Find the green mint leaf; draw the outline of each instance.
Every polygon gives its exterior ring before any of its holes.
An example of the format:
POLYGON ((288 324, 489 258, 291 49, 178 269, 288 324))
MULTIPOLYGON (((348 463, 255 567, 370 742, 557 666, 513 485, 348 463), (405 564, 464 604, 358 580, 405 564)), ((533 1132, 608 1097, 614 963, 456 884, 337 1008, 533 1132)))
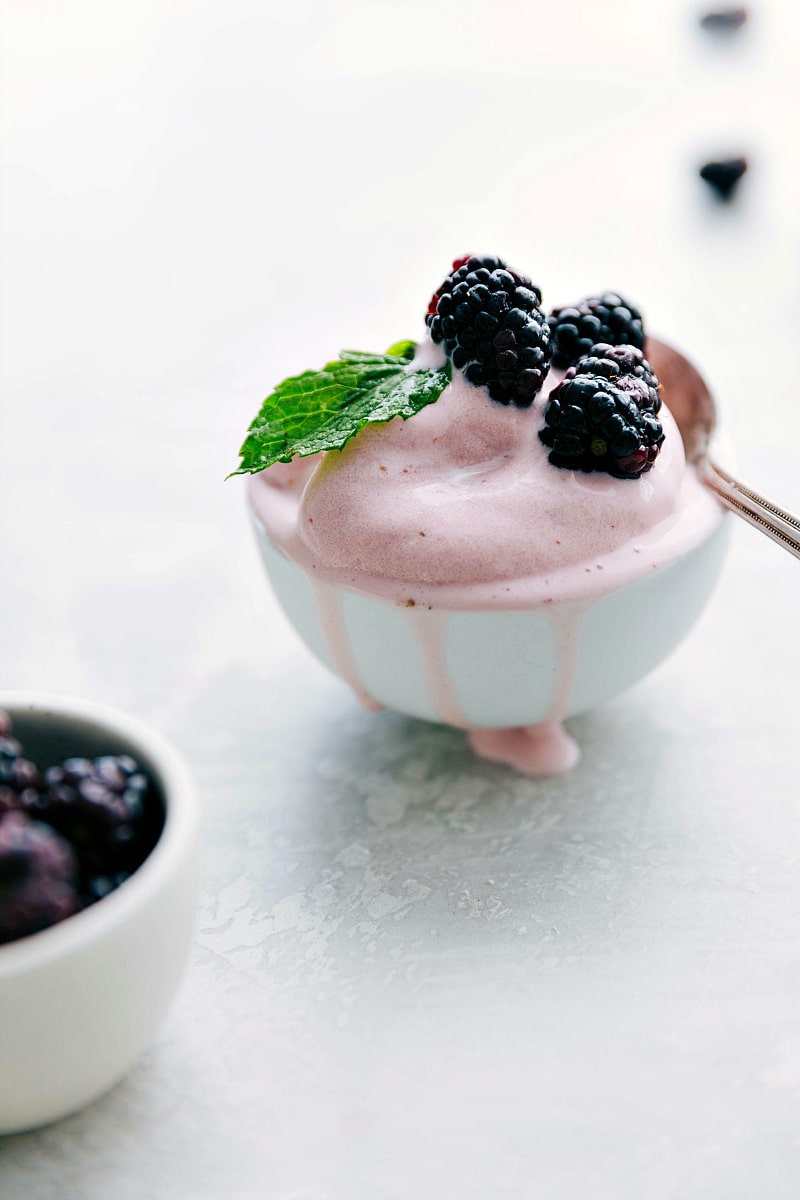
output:
POLYGON ((413 359, 414 353, 416 349, 416 343, 410 340, 403 340, 392 345, 386 352, 387 355, 394 355, 409 360, 413 359))
POLYGON ((383 355, 343 350, 338 361, 327 364, 321 371, 308 371, 285 380, 266 398, 248 433, 240 451, 241 465, 232 474, 257 473, 278 462, 286 462, 323 451, 340 449, 368 423, 385 422, 397 416, 407 419, 438 399, 451 378, 449 361, 443 368, 414 370, 410 363, 415 347, 414 342, 400 342, 383 355))

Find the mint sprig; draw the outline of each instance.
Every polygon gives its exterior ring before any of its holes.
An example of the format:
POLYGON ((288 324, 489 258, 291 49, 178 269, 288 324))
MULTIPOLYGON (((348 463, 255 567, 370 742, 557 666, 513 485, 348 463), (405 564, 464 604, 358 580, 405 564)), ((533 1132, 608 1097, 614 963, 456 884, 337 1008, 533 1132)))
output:
POLYGON ((367 424, 386 422, 397 416, 407 419, 438 399, 450 380, 450 363, 439 369, 411 367, 415 344, 407 340, 392 346, 386 354, 380 355, 344 350, 337 361, 329 363, 320 371, 309 371, 286 379, 267 396, 250 428, 240 451, 241 463, 233 475, 259 472, 276 463, 341 448, 367 424))

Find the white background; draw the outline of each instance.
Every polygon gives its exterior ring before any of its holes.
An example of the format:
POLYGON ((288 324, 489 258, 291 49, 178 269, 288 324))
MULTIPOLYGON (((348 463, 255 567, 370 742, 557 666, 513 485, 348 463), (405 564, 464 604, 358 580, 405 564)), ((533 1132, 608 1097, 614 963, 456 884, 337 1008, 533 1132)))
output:
POLYGON ((796 1200, 800 1175, 798 564, 745 526, 736 529, 724 578, 703 621, 674 658, 623 700, 571 723, 585 756, 570 778, 540 783, 470 758, 460 733, 391 715, 368 715, 299 645, 265 585, 244 514, 242 480, 224 482, 250 418, 275 381, 351 347, 374 350, 421 333, 426 301, 455 255, 498 252, 541 284, 548 307, 611 286, 640 304, 651 329, 688 350, 712 382, 747 480, 800 510, 797 338, 800 153, 796 130, 800 5, 763 0, 738 35, 718 38, 698 29, 694 5, 619 0, 287 3, 2 0, 2 56, 0 684, 70 692, 117 704, 151 720, 190 756, 205 810, 202 906, 190 969, 157 1043, 125 1083, 87 1112, 46 1131, 0 1142, 2 1200, 437 1200, 796 1200), (752 160, 734 205, 720 206, 695 172, 705 157, 742 151, 752 160))

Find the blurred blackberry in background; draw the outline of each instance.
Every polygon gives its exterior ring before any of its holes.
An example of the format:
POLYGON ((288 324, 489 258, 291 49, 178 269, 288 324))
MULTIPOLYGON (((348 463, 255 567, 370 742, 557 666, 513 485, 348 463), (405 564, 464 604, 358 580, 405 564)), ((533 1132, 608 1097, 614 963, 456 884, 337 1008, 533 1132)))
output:
POLYGON ((749 14, 747 8, 743 6, 735 6, 708 11, 700 17, 700 26, 710 31, 728 33, 736 31, 746 23, 749 14))
POLYGON ((32 820, 22 811, 12 811, 0 816, 0 944, 34 933, 68 917, 80 909, 80 901, 76 890, 77 866, 74 853, 68 843, 46 824, 32 820))
POLYGON ((620 479, 637 479, 653 466, 664 439, 663 428, 656 415, 660 406, 659 385, 655 375, 637 347, 615 347, 599 345, 592 348, 592 353, 568 370, 564 380, 551 392, 545 411, 545 426, 539 433, 540 440, 550 449, 548 460, 553 466, 586 472, 603 471, 620 479))
POLYGON ((551 336, 553 366, 562 369, 569 367, 589 352, 594 344, 629 345, 640 349, 644 347, 645 337, 642 315, 632 304, 615 292, 606 292, 601 295, 584 299, 577 304, 554 309, 548 318, 551 336))
POLYGON ((432 340, 443 345, 455 368, 462 370, 473 385, 487 387, 492 400, 528 408, 541 388, 549 368, 550 353, 548 325, 540 306, 542 293, 528 278, 513 271, 499 258, 470 256, 454 261, 452 272, 443 282, 430 301, 426 318, 432 340))
POLYGON ((699 173, 701 178, 711 186, 719 198, 726 201, 732 199, 739 182, 748 169, 748 160, 743 156, 717 161, 709 161, 700 168, 699 173))

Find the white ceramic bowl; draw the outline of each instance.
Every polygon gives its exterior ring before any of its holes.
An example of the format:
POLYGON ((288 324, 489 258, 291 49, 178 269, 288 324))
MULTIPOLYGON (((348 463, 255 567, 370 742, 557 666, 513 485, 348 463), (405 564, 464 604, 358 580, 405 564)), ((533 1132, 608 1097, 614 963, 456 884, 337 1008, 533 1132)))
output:
POLYGON ((623 693, 655 668, 684 638, 704 608, 720 572, 727 540, 727 521, 722 516, 709 535, 681 558, 593 601, 587 609, 577 614, 573 605, 555 603, 526 611, 409 611, 394 603, 344 587, 335 587, 337 634, 331 639, 331 602, 320 608, 319 595, 305 573, 274 544, 251 508, 259 549, 279 601, 300 636, 318 659, 380 705, 423 719, 478 729, 529 726, 578 714, 623 693))
POLYGON ((93 906, 48 929, 0 947, 0 1134, 22 1131, 60 1119, 96 1099, 123 1077, 150 1041, 179 981, 190 943, 196 903, 197 821, 193 784, 182 758, 159 736, 138 720, 112 709, 77 699, 0 692, 0 707, 9 711, 26 754, 44 766, 73 755, 130 754, 149 772, 165 806, 165 825, 153 852, 123 885, 93 906))

